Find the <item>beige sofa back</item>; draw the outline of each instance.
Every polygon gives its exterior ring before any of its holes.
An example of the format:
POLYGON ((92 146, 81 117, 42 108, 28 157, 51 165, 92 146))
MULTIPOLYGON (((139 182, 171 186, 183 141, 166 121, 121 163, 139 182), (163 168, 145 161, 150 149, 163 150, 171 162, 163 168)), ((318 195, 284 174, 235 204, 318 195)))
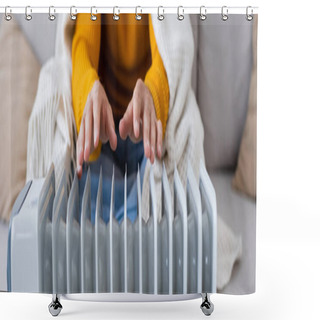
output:
POLYGON ((205 21, 200 21, 199 16, 194 14, 191 18, 196 46, 192 82, 199 105, 205 131, 204 145, 207 168, 211 170, 222 169, 235 169, 243 130, 246 118, 251 75, 252 55, 252 23, 247 21, 244 15, 230 15, 227 21, 222 21, 220 15, 209 15, 205 21))

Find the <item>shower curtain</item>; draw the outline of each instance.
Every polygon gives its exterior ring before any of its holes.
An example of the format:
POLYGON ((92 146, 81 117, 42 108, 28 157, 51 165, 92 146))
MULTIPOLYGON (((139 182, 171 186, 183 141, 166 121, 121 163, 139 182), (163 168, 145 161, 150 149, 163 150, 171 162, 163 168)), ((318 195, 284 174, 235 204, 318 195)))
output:
POLYGON ((179 15, 168 14, 162 19, 158 14, 78 14, 73 17, 68 14, 57 14, 48 19, 48 14, 38 13, 29 20, 19 13, 10 19, 0 16, 0 40, 7 45, 0 48, 0 123, 2 156, 0 160, 0 291, 60 293, 132 293, 165 294, 214 293, 247 294, 255 291, 256 181, 256 159, 257 15, 236 14, 232 15, 210 14, 199 18, 199 14, 179 15))

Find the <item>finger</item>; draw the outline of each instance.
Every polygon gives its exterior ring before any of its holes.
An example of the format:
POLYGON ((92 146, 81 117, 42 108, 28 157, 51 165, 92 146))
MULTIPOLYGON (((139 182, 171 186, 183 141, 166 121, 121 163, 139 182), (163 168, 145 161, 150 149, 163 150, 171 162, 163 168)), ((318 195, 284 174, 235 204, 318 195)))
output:
POLYGON ((162 151, 162 136, 163 138, 162 124, 161 120, 157 120, 157 155, 159 159, 161 159, 162 151))
POLYGON ((82 121, 77 141, 77 173, 79 178, 81 178, 82 172, 82 168, 84 152, 83 153, 84 147, 84 129, 85 131, 84 125, 85 127, 84 121, 82 121))
POLYGON ((143 119, 143 134, 144 146, 145 156, 148 158, 150 158, 150 113, 149 113, 147 108, 146 107, 144 112, 143 119))
POLYGON ((152 116, 151 115, 150 132, 150 138, 151 154, 150 159, 152 164, 154 163, 155 157, 155 152, 156 134, 156 119, 152 116))
POLYGON ((113 116, 111 107, 108 103, 107 109, 106 107, 107 113, 106 126, 106 130, 109 140, 110 145, 112 150, 115 151, 115 150, 117 146, 117 137, 115 132, 115 128, 113 116))
POLYGON ((139 82, 137 82, 136 87, 134 92, 133 101, 133 119, 134 135, 136 139, 138 139, 140 134, 140 123, 142 108, 141 96, 141 92, 139 82))
POLYGON ((103 106, 102 105, 101 111, 100 128, 100 139, 102 143, 106 143, 108 140, 108 136, 106 130, 106 121, 107 115, 106 108, 103 106))
POLYGON ((142 140, 142 136, 143 132, 142 127, 142 119, 140 119, 139 124, 139 135, 137 139, 134 133, 135 132, 131 132, 131 134, 129 136, 131 140, 135 143, 137 143, 142 140))
POLYGON ((122 139, 124 140, 126 139, 128 135, 130 135, 133 130, 133 101, 131 100, 124 115, 119 124, 119 132, 122 139))
POLYGON ((101 100, 100 102, 98 98, 93 100, 93 118, 94 136, 94 148, 97 148, 99 141, 100 126, 101 100))
POLYGON ((81 179, 82 173, 82 166, 80 166, 77 170, 77 175, 79 179, 81 179))
POLYGON ((87 163, 89 161, 89 157, 91 152, 92 132, 92 117, 93 117, 91 108, 90 107, 87 113, 86 112, 85 121, 85 142, 84 155, 84 159, 87 163))

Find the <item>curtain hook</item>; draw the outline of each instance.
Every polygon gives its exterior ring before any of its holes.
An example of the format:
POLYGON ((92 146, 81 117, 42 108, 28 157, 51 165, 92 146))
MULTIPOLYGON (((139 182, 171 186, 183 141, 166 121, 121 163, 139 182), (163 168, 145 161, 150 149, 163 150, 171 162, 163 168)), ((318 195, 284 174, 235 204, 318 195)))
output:
POLYGON ((221 18, 223 21, 227 21, 228 19, 228 10, 227 6, 222 6, 221 11, 221 18))
POLYGON ((178 20, 181 21, 184 19, 184 10, 183 6, 179 6, 177 10, 177 12, 178 20))
POLYGON ((135 9, 136 20, 140 21, 142 18, 142 16, 140 15, 142 12, 141 6, 137 6, 135 9), (138 11, 139 9, 140 13, 139 15, 138 11))
POLYGON ((246 9, 246 20, 250 22, 251 21, 253 20, 253 8, 250 6, 249 5, 246 9), (249 12, 250 9, 250 14, 249 12))
POLYGON ((54 21, 56 17, 52 12, 52 10, 55 14, 55 11, 54 6, 50 6, 49 9, 49 17, 48 17, 50 21, 54 21))
POLYGON ((158 20, 160 21, 164 20, 164 10, 163 6, 159 6, 158 9, 158 20), (162 9, 162 13, 160 15, 160 7, 162 9))
POLYGON ((93 21, 96 21, 97 20, 97 16, 94 14, 93 13, 94 8, 97 13, 96 7, 94 6, 92 6, 90 10, 90 15, 91 15, 90 19, 93 21))
POLYGON ((115 6, 114 8, 113 6, 113 19, 114 21, 118 21, 120 18, 119 14, 120 12, 119 8, 117 7, 119 6, 115 6), (117 9, 117 14, 116 12, 117 9))
POLYGON ((12 10, 11 11, 10 6, 6 6, 5 9, 5 19, 6 21, 10 21, 12 18, 12 14, 11 16, 8 12, 9 10, 11 14, 12 10))
POLYGON ((75 21, 77 18, 77 10, 75 6, 71 6, 70 9, 70 16, 71 20, 75 21), (76 12, 74 13, 73 14, 73 9, 76 9, 74 11, 76 12))
POLYGON ((200 20, 202 21, 206 20, 207 16, 207 10, 205 6, 201 6, 200 9, 200 20))
POLYGON ((29 21, 32 19, 32 15, 29 13, 32 13, 32 10, 30 6, 26 6, 25 9, 25 18, 28 22, 29 21))

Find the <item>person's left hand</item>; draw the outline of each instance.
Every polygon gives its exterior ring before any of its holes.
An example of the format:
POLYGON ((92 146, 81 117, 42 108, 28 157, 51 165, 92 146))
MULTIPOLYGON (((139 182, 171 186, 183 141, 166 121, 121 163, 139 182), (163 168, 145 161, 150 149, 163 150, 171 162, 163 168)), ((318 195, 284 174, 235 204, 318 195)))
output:
POLYGON ((157 120, 152 96, 148 88, 141 79, 138 79, 136 83, 132 98, 122 119, 119 124, 119 131, 121 139, 126 139, 128 135, 132 141, 136 143, 140 141, 143 137, 145 156, 150 159, 151 163, 154 163, 155 155, 160 159, 162 151, 162 124, 160 120, 157 120))

